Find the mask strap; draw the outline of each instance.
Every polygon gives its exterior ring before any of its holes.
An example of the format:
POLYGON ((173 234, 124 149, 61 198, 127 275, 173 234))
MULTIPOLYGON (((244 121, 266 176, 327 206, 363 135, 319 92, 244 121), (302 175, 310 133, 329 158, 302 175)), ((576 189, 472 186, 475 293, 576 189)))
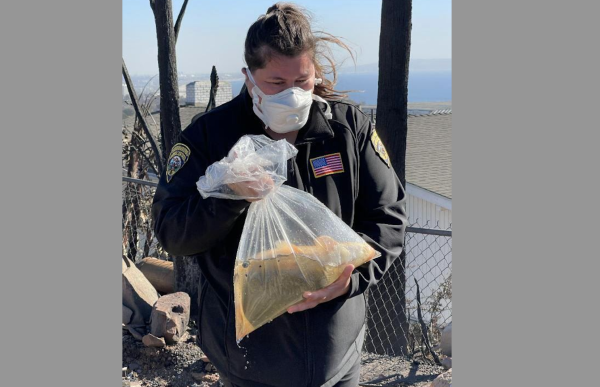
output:
POLYGON ((247 73, 249 79, 254 86, 255 87, 255 91, 253 93, 254 97, 253 98, 253 110, 254 112, 261 121, 268 127, 268 125, 266 117, 259 109, 257 105, 258 97, 257 99, 258 93, 258 92, 263 93, 260 89, 256 84, 249 69, 246 66, 246 75, 247 73))
POLYGON ((250 70, 246 66, 246 72, 249 78, 249 79, 254 86, 257 86, 255 81, 254 80, 250 70))
POLYGON ((313 99, 317 101, 325 103, 326 107, 326 110, 324 114, 327 119, 332 119, 331 109, 329 104, 326 100, 319 96, 313 93, 312 96, 313 99))

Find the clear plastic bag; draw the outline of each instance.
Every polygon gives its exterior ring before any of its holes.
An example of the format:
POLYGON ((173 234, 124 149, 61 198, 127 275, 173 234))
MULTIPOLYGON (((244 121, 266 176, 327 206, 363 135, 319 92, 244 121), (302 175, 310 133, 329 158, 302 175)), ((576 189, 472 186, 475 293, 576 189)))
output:
POLYGON ((203 198, 211 197, 231 199, 262 199, 276 187, 281 186, 286 179, 287 173, 287 160, 297 154, 296 148, 284 140, 275 141, 263 135, 247 135, 240 138, 226 157, 208 167, 204 176, 200 177, 197 186, 200 193, 203 198), (244 183, 249 189, 246 195, 235 191, 232 187, 239 183, 244 183))
POLYGON ((285 140, 275 141, 262 136, 244 136, 234 146, 226 158, 210 166, 197 184, 202 196, 235 199, 263 199, 254 202, 250 205, 237 252, 234 274, 234 291, 236 322, 236 336, 238 341, 251 332, 286 312, 287 308, 303 300, 302 294, 306 291, 314 291, 328 286, 338 278, 346 265, 352 264, 356 267, 380 255, 355 232, 325 206, 310 194, 282 184, 287 177, 287 160, 297 154, 297 150, 285 140), (231 184, 243 183, 253 187, 249 195, 231 188, 231 184))

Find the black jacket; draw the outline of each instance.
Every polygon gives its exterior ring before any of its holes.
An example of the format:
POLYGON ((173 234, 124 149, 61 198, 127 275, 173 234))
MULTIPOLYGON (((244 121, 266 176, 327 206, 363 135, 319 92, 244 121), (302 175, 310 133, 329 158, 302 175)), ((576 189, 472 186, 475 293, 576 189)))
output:
POLYGON ((162 176, 155 195, 152 212, 157 237, 165 250, 174 255, 196 256, 201 269, 199 304, 199 345, 220 372, 234 383, 243 386, 329 386, 335 384, 359 358, 364 334, 365 310, 364 291, 378 281, 402 251, 405 226, 405 193, 394 170, 386 162, 380 147, 377 153, 370 120, 356 106, 343 102, 330 102, 333 119, 325 119, 325 104, 313 102, 308 123, 300 130, 295 144, 299 154, 288 162, 288 179, 285 184, 311 193, 358 233, 383 255, 355 269, 352 275, 350 292, 345 296, 334 299, 307 311, 283 315, 255 331, 237 345, 235 339, 233 288, 234 261, 248 206, 248 201, 210 198, 202 199, 195 185, 209 165, 223 158, 243 134, 265 134, 262 123, 252 110, 251 98, 247 92, 200 117, 182 132, 181 142, 190 148, 189 160, 168 181, 162 176), (345 172, 316 178, 310 164, 311 159, 340 152, 345 172))

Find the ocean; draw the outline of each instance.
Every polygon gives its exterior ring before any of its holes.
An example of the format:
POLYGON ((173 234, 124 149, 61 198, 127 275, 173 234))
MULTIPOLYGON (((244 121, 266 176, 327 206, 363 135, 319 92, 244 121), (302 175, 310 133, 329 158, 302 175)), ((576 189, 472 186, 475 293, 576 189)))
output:
MULTIPOLYGON (((438 71, 434 72, 424 71, 409 73, 408 96, 408 102, 444 102, 452 100, 452 76, 451 71, 438 71)), ((338 83, 336 87, 337 90, 358 90, 361 92, 356 92, 348 93, 350 99, 360 104, 377 105, 378 73, 344 73, 338 75, 338 83)), ((231 80, 233 97, 237 95, 241 89, 243 82, 242 80, 231 80)))

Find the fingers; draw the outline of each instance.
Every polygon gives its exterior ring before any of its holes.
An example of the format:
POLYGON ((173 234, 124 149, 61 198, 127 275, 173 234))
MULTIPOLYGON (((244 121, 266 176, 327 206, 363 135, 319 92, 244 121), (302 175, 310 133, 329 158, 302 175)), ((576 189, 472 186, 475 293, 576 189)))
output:
POLYGON ((228 185, 235 193, 237 195, 251 202, 260 200, 269 194, 274 188, 274 184, 273 180, 269 176, 265 179, 260 181, 244 182, 232 183, 228 185))
POLYGON ((344 270, 336 282, 339 281, 345 281, 349 280, 355 267, 351 263, 344 268, 344 270))
POLYGON ((288 313, 293 313, 306 310, 314 307, 323 302, 327 301, 327 292, 325 291, 327 288, 318 291, 312 292, 305 292, 303 295, 304 300, 288 308, 288 313))
POLYGON ((288 313, 294 313, 316 307, 319 304, 338 297, 346 293, 348 290, 350 279, 354 266, 351 264, 346 266, 338 279, 330 285, 322 289, 312 292, 306 292, 302 295, 305 300, 288 308, 288 313))
POLYGON ((337 293, 338 293, 337 288, 340 286, 332 284, 328 287, 314 292, 305 292, 303 296, 305 300, 288 308, 288 313, 293 313, 310 309, 315 307, 321 303, 326 302, 338 296, 337 293))
POLYGON ((258 196, 263 197, 272 191, 275 185, 273 179, 268 175, 263 175, 253 184, 251 186, 253 190, 258 196))
POLYGON ((260 180, 264 189, 271 190, 272 190, 275 184, 271 176, 267 175, 263 175, 260 180))
POLYGON ((228 185, 235 193, 237 195, 245 199, 250 202, 257 201, 268 195, 275 187, 274 180, 267 174, 263 174, 257 177, 249 178, 249 180, 232 183, 228 185))
POLYGON ((305 300, 288 308, 287 312, 291 314, 313 308, 319 304, 321 302, 315 301, 313 301, 305 300))
POLYGON ((338 279, 328 286, 322 289, 312 292, 304 292, 303 297, 308 301, 313 301, 322 302, 327 301, 333 298, 340 296, 348 285, 354 266, 350 264, 345 267, 342 273, 338 279))

